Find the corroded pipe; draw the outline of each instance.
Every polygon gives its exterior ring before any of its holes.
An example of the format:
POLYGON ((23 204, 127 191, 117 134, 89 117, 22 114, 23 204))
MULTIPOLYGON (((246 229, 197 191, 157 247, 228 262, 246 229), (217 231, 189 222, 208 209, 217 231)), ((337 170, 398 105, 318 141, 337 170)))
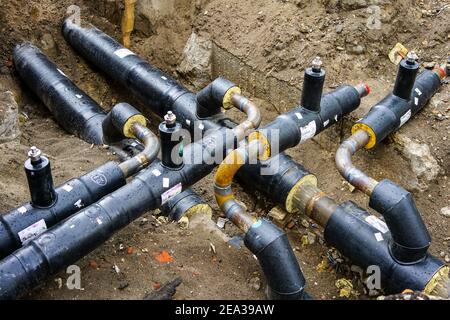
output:
POLYGON ((361 191, 370 196, 378 183, 376 180, 370 177, 353 165, 351 158, 356 152, 366 146, 370 139, 370 135, 366 131, 358 130, 352 136, 342 143, 336 153, 336 165, 338 170, 347 181, 361 191))
POLYGON ((236 135, 238 141, 242 140, 253 130, 259 127, 262 119, 259 108, 252 102, 247 98, 240 94, 234 93, 231 97, 231 101, 233 106, 243 112, 247 114, 247 119, 235 127, 233 130, 236 135))
POLYGON ((125 177, 129 177, 133 175, 153 162, 156 158, 160 149, 160 145, 158 137, 149 129, 138 122, 133 122, 130 129, 136 139, 143 143, 145 149, 133 157, 119 164, 120 168, 124 174, 125 177))

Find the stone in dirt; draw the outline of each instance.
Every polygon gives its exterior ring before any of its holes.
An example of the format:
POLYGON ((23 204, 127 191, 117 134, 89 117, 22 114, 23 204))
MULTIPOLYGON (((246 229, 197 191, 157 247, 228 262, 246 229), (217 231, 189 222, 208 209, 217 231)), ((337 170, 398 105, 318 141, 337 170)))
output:
POLYGON ((8 91, 0 93, 0 143, 8 142, 17 138, 20 134, 18 116, 18 106, 15 100, 12 92, 8 91))
POLYGON ((183 75, 187 76, 187 78, 192 79, 192 84, 196 87, 205 87, 211 80, 211 73, 212 45, 211 41, 203 38, 194 32, 193 32, 189 38, 184 49, 183 55, 183 59, 177 71, 183 75))
POLYGON ((440 211, 441 215, 446 216, 444 217, 449 217, 450 219, 450 206, 449 206, 442 208, 440 211))
POLYGON ((409 160, 410 166, 417 178, 423 182, 425 191, 428 187, 428 184, 437 178, 441 169, 437 161, 433 156, 428 145, 424 143, 423 144, 415 142, 405 135, 396 133, 393 137, 394 142, 396 142, 396 148, 409 160))

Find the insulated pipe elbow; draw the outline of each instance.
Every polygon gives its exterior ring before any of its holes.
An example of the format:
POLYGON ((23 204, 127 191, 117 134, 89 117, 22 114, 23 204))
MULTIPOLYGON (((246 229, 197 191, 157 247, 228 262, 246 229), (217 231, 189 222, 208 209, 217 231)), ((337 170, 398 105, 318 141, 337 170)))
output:
POLYGON ((408 264, 417 262, 425 258, 428 249, 431 243, 431 238, 412 197, 411 194, 401 187, 387 179, 380 182, 376 187, 371 195, 369 204, 371 208, 382 214, 391 233, 393 242, 390 245, 391 252, 395 259, 402 263, 408 264))
POLYGON ((247 247, 258 259, 268 284, 268 298, 278 300, 297 300, 305 298, 305 290, 306 282, 286 234, 280 229, 268 221, 264 220, 259 220, 253 224, 245 235, 244 242, 247 247))
POLYGON ((385 224, 377 218, 350 201, 338 206, 325 226, 324 235, 326 242, 338 250, 355 264, 365 269, 371 266, 377 266, 381 273, 381 283, 388 293, 399 293, 407 289, 418 291, 424 291, 428 294, 437 294, 439 287, 445 288, 446 292, 438 293, 448 298, 448 269, 443 262, 429 254, 425 254, 424 258, 416 262, 407 264, 401 263, 393 257, 390 247, 392 236, 385 224))
POLYGON ((221 108, 228 109, 232 107, 231 95, 235 94, 241 94, 241 90, 232 82, 222 77, 219 77, 203 89, 197 93, 196 97, 198 106, 197 107, 197 114, 200 119, 207 118, 218 114, 221 112, 221 108))

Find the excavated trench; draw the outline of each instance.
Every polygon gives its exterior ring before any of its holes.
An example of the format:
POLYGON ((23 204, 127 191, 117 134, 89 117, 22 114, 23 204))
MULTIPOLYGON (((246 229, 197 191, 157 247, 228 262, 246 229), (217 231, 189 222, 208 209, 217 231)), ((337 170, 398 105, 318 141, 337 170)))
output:
MULTIPOLYGON (((186 228, 182 225, 168 222, 156 212, 148 213, 114 236, 103 245, 77 263, 82 273, 82 290, 71 290, 66 285, 71 273, 63 272, 32 293, 28 298, 81 299, 141 299, 148 293, 180 275, 184 282, 178 287, 175 299, 264 299, 264 277, 253 257, 243 246, 239 249, 222 241, 209 230, 201 227, 186 228), (167 252, 174 260, 160 263, 157 258, 161 252, 167 252)), ((297 68, 287 68, 298 77, 289 77, 238 51, 233 42, 217 38, 218 28, 213 13, 222 13, 221 20, 227 17, 226 10, 218 9, 221 1, 140 1, 137 10, 136 29, 132 37, 132 50, 195 92, 221 74, 236 83, 261 107, 264 125, 299 103, 303 70, 310 62, 312 56, 305 54, 297 68)), ((429 105, 396 135, 373 151, 360 153, 354 160, 357 165, 376 178, 390 178, 412 192, 433 238, 431 253, 444 260, 449 255, 448 238, 449 219, 439 213, 448 205, 449 171, 447 134, 439 128, 449 128, 448 119, 437 122, 431 110, 444 110, 448 100, 448 84, 444 86, 429 105), (422 174, 413 168, 430 165, 422 174), (412 151, 406 148, 414 143, 418 146, 412 151), (439 171, 429 177, 429 171, 439 171)), ((12 91, 18 104, 20 137, 1 144, 0 149, 5 156, 0 164, 0 186, 5 192, 0 195, 0 210, 4 212, 27 200, 29 196, 22 164, 29 146, 36 145, 50 158, 56 184, 81 175, 115 157, 112 150, 90 146, 60 129, 44 106, 17 77, 12 66, 2 68, 1 89, 12 91)), ((334 155, 340 143, 349 136, 351 125, 392 89, 396 67, 389 62, 372 67, 356 55, 355 64, 348 70, 334 58, 323 66, 328 71, 325 91, 331 91, 339 84, 369 83, 373 90, 359 109, 310 141, 286 152, 318 177, 320 188, 339 202, 352 200, 364 208, 368 207, 366 196, 346 183, 334 167, 334 155), (359 72, 363 65, 368 68, 368 72, 359 72), (348 77, 352 69, 354 76, 348 77)), ((127 91, 86 62, 69 47, 60 34, 60 19, 71 1, 62 2, 45 10, 45 4, 25 4, 36 24, 49 26, 33 30, 27 27, 18 28, 3 40, 2 59, 9 61, 12 47, 17 41, 30 40, 40 47, 78 85, 107 110, 116 103, 130 100, 127 91)), ((349 298, 368 298, 369 292, 362 284, 365 271, 352 264, 334 250, 326 246, 319 226, 304 216, 282 220, 308 284, 308 292, 316 298, 335 299, 352 287, 349 298)), ((83 18, 120 40, 120 5, 110 1, 96 1, 88 4, 79 3, 83 18)), ((233 189, 249 211, 259 216, 275 218, 283 212, 257 191, 234 184, 233 189)), ((221 213, 213 197, 213 174, 196 184, 194 188, 214 209, 213 218, 216 222, 221 213)), ((228 238, 238 235, 240 231, 227 222, 224 232, 228 238)), ((233 119, 242 120, 242 115, 234 111, 226 113, 233 119)), ((7 18, 15 17, 14 4, 10 4, 7 18)), ((249 17, 255 18, 253 1, 249 6, 249 17)), ((155 130, 159 120, 152 118, 151 127, 155 130)))

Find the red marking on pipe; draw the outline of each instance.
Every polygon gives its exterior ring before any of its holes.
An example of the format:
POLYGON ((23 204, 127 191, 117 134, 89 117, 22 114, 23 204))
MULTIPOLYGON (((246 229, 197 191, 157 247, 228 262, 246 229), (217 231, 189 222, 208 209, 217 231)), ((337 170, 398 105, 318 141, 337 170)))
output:
POLYGON ((443 80, 447 75, 446 69, 442 67, 438 67, 440 68, 436 68, 435 71, 437 73, 441 80, 443 80))
POLYGON ((364 85, 368 96, 369 95, 370 95, 372 91, 370 87, 366 82, 364 85))

